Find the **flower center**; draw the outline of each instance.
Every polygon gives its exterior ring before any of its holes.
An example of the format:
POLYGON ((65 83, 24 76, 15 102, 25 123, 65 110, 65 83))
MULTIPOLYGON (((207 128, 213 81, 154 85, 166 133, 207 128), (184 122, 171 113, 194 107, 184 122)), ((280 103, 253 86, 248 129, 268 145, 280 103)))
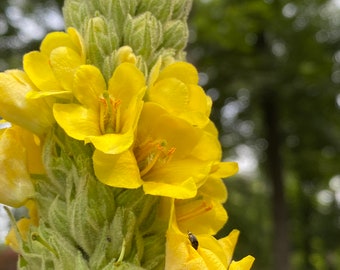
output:
POLYGON ((120 118, 121 116, 121 109, 120 111, 121 100, 117 99, 111 97, 107 91, 103 93, 103 97, 99 99, 100 121, 100 127, 101 131, 103 134, 110 133, 119 133, 121 128, 120 118))
POLYGON ((134 150, 134 152, 140 172, 141 176, 142 177, 150 171, 153 167, 158 166, 163 166, 170 161, 176 149, 175 147, 168 148, 166 140, 148 140, 142 144, 138 145, 134 150))

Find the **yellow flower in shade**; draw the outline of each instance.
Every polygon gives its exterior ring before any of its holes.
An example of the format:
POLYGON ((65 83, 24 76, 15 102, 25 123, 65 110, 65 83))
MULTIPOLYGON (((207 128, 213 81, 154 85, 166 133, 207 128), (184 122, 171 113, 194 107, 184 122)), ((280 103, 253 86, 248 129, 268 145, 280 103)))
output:
POLYGON ((35 193, 33 184, 29 174, 33 173, 37 174, 45 172, 44 171, 41 158, 41 152, 39 139, 31 133, 17 126, 12 127, 1 130, 0 145, 1 152, 0 153, 0 172, 1 170, 0 179, 1 186, 0 193, 0 203, 15 207, 20 207, 29 199, 33 197, 35 193))
MULTIPOLYGON (((193 199, 179 200, 175 200, 174 207, 174 215, 179 230, 185 233, 189 230, 191 230, 198 234, 206 234, 215 235, 224 225, 227 222, 228 216, 226 211, 222 204, 227 200, 227 190, 225 185, 221 179, 215 174, 211 174, 199 189, 197 194, 193 199)), ((238 169, 237 163, 230 162, 228 163, 229 169, 229 176, 230 176, 236 173, 238 169)))
POLYGON ((215 155, 209 150, 204 153, 203 148, 210 148, 209 141, 204 139, 204 131, 194 127, 185 121, 169 113, 160 106, 154 103, 148 102, 144 105, 139 121, 137 131, 137 136, 132 151, 124 153, 120 156, 110 155, 105 154, 96 150, 93 157, 95 173, 99 180, 108 185, 129 188, 134 188, 142 185, 146 194, 157 195, 181 199, 194 197, 196 195, 198 186, 203 184, 211 170, 211 166, 214 162, 209 158, 215 155), (195 156, 199 152, 202 156, 195 156))
POLYGON ((32 100, 26 99, 27 92, 28 93, 36 88, 28 77, 23 71, 17 70, 8 70, 8 71, 0 73, 0 116, 12 123, 19 125, 36 134, 43 134, 46 130, 46 128, 50 127, 54 122, 52 111, 50 106, 46 100, 32 100))
POLYGON ((5 244, 11 247, 14 251, 19 252, 20 252, 20 241, 17 237, 17 235, 16 231, 18 230, 20 237, 23 241, 27 241, 27 240, 29 236, 30 227, 33 226, 38 226, 39 222, 39 220, 36 203, 32 200, 28 200, 25 206, 28 210, 29 218, 25 217, 26 218, 21 218, 16 224, 17 229, 13 227, 11 229, 7 235, 5 239, 5 244))
POLYGON ((209 117, 212 103, 211 98, 207 96, 202 88, 198 84, 198 73, 194 66, 185 62, 176 62, 167 66, 162 70, 160 71, 161 61, 158 61, 152 69, 149 80, 149 86, 146 97, 148 101, 151 101, 157 103, 173 114, 187 121, 194 126, 203 127, 209 122, 209 117))
POLYGON ((213 235, 217 233, 224 225, 227 222, 228 216, 226 211, 222 204, 225 200, 227 196, 226 188, 221 179, 209 178, 201 188, 199 188, 198 193, 194 198, 183 200, 175 200, 175 205, 174 207, 176 220, 179 230, 186 234, 187 230, 191 230, 198 234, 208 234, 213 235))
POLYGON ((83 140, 87 143, 91 142, 97 149, 105 153, 114 154, 121 153, 129 148, 132 144, 134 140, 135 131, 138 120, 143 104, 142 100, 145 90, 145 80, 143 75, 133 64, 127 63, 123 63, 117 67, 108 83, 108 89, 104 79, 99 69, 94 66, 88 65, 84 65, 79 68, 75 75, 73 94, 80 103, 59 104, 55 104, 53 108, 54 116, 57 122, 65 131, 69 136, 78 140, 83 140))
POLYGON ((23 66, 25 72, 34 84, 37 87, 31 91, 28 96, 30 98, 35 98, 52 95, 60 95, 58 97, 71 98, 74 74, 80 65, 85 64, 85 49, 81 37, 74 28, 68 28, 67 33, 63 32, 53 32, 47 35, 42 42, 40 47, 40 51, 33 51, 24 55, 23 66))
POLYGON ((228 236, 218 240, 209 234, 194 234, 191 232, 184 233, 180 231, 175 220, 172 220, 169 228, 167 232, 166 251, 166 261, 165 270, 221 270, 234 269, 249 270, 251 267, 254 259, 251 255, 244 258, 239 262, 232 261, 232 257, 239 233, 237 230, 233 230, 228 236))

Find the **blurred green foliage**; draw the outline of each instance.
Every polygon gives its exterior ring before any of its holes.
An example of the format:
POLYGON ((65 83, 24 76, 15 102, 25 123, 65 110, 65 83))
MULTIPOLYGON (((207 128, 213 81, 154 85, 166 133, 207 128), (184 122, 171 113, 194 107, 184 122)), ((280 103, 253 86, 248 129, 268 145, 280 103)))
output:
MULTIPOLYGON (((339 168, 340 136, 340 119, 339 115, 340 101, 340 8, 326 0, 297 0, 293 1, 275 0, 195 0, 190 19, 191 34, 187 51, 189 61, 193 62, 200 72, 201 83, 214 101, 212 117, 220 131, 220 137, 226 159, 239 161, 240 173, 236 176, 226 180, 229 192, 229 198, 226 204, 230 219, 220 234, 224 235, 234 227, 242 231, 235 254, 236 260, 250 253, 256 257, 254 269, 315 269, 322 270, 340 268, 340 209, 340 172, 339 168), (280 265, 280 256, 289 262, 280 265)), ((38 48, 42 37, 46 32, 63 29, 60 19, 62 1, 42 0, 38 1, 20 0, 0 1, 0 70, 20 67, 22 56, 25 52, 38 48)))
POLYGON ((0 3, 0 71, 1 71, 11 68, 18 68, 22 66, 22 58, 23 54, 29 51, 38 49, 41 41, 48 31, 63 30, 63 23, 61 15, 61 7, 63 3, 63 0, 37 0, 33 1, 25 0, 2 0, 0 3))
POLYGON ((340 268, 339 243, 340 231, 339 208, 339 159, 340 143, 339 92, 340 74, 339 70, 340 10, 332 1, 226 0, 195 0, 191 18, 192 38, 188 48, 188 57, 203 74, 204 87, 214 100, 213 119, 218 127, 226 158, 240 159, 240 175, 226 181, 230 193, 227 208, 230 218, 225 231, 235 227, 241 230, 240 243, 236 255, 240 257, 250 252, 257 258, 254 269, 322 269, 336 269, 340 268), (289 262, 283 267, 279 257, 287 258, 289 262), (280 216, 276 209, 283 209, 287 213, 280 216), (285 231, 287 238, 276 233, 285 231), (248 166, 255 170, 246 173, 248 166))

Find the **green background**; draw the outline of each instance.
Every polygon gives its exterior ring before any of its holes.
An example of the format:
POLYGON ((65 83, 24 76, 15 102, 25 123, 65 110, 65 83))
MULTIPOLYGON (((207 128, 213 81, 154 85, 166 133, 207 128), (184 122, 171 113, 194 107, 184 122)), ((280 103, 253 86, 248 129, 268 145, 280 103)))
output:
MULTIPOLYGON (((219 129, 225 160, 237 160, 241 171, 237 175, 226 180, 229 196, 226 206, 230 220, 218 236, 224 236, 234 228, 238 228, 241 232, 234 259, 239 259, 250 253, 257 258, 253 269, 264 270, 314 269, 323 270, 340 268, 340 121, 339 113, 340 105, 340 9, 334 1, 308 0, 283 1, 273 0, 195 0, 189 20, 190 37, 187 49, 188 60, 196 66, 200 73, 200 83, 212 98, 214 102, 211 118, 219 129)), ((23 54, 38 48, 41 40, 47 32, 63 29, 60 12, 63 1, 41 1, 14 0, 0 2, 0 71, 12 68, 20 68, 23 54)))

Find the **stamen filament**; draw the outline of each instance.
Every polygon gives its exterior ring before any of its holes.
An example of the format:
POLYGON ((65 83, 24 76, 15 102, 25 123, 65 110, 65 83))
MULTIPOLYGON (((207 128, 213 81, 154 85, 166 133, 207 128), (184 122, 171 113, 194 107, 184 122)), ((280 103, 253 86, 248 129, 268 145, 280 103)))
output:
POLYGON ((99 99, 100 105, 99 103, 100 109, 100 129, 103 134, 110 133, 119 133, 121 128, 121 109, 120 111, 121 100, 118 100, 112 99, 107 91, 103 92, 103 97, 99 99))
POLYGON ((112 119, 114 122, 114 128, 117 134, 120 130, 120 125, 121 109, 120 111, 121 100, 116 100, 114 103, 114 107, 113 105, 114 111, 112 112, 113 116, 113 119, 112 119))
POLYGON ((143 177, 146 173, 150 171, 153 166, 155 165, 161 154, 161 151, 157 151, 156 155, 151 159, 151 162, 148 162, 146 167, 141 170, 143 171, 140 171, 141 177, 143 177))

